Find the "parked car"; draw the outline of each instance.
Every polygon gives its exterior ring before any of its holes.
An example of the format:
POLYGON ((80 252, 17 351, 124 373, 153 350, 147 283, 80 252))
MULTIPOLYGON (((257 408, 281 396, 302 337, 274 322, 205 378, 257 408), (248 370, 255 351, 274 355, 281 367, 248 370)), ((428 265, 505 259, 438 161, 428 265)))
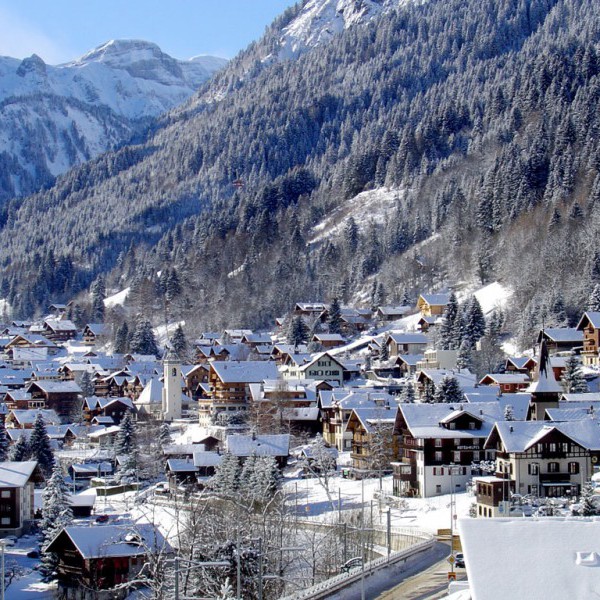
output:
POLYGON ((96 517, 95 522, 98 523, 107 523, 109 520, 109 516, 105 514, 104 514, 96 517))
POLYGON ((459 568, 465 568, 464 554, 462 553, 457 553, 455 556, 455 566, 459 568))
POLYGON ((158 483, 155 487, 155 493, 158 494, 169 494, 170 492, 168 485, 169 484, 162 482, 164 483, 158 483))

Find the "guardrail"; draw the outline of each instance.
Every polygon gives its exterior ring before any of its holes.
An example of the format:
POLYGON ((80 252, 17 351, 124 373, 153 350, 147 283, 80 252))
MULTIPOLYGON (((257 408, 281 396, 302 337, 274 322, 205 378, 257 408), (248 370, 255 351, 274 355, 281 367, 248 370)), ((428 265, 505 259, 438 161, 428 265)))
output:
POLYGON ((382 557, 368 562, 364 565, 364 569, 358 569, 351 572, 338 575, 304 590, 298 591, 290 595, 279 600, 317 600, 326 598, 331 594, 341 590, 356 582, 360 581, 362 577, 368 577, 380 570, 390 565, 404 561, 419 553, 428 551, 434 547, 435 541, 434 537, 422 532, 421 532, 424 539, 411 547, 400 551, 391 553, 389 557, 382 557))

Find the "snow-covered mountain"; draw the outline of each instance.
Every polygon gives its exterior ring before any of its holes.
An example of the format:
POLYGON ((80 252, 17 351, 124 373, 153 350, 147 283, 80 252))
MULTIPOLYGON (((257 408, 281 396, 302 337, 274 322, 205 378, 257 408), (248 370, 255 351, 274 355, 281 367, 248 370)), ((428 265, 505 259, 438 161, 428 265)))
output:
POLYGON ((421 2, 424 0, 307 0, 297 15, 284 28, 275 52, 271 57, 281 59, 293 58, 314 47, 326 44, 335 36, 351 26, 367 22, 384 12, 405 4, 421 2))
POLYGON ((0 56, 0 115, 3 125, 0 131, 0 199, 30 193, 70 168, 128 139, 147 120, 185 101, 217 70, 223 67, 228 61, 214 57, 196 57, 187 61, 176 60, 164 53, 155 44, 137 40, 115 40, 94 49, 75 61, 56 66, 47 65, 36 54, 23 60, 0 56))

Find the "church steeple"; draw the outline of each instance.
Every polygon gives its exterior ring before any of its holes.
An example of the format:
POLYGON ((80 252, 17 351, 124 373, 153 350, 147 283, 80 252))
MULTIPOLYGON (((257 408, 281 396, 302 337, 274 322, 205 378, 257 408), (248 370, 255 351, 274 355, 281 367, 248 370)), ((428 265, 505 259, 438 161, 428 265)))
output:
POLYGON ((171 421, 182 418, 182 407, 181 362, 179 357, 175 351, 171 348, 167 346, 163 358, 163 372, 164 376, 163 383, 163 388, 162 409, 164 421, 171 421))
POLYGON ((542 333, 542 340, 540 346, 540 351, 534 375, 534 380, 527 390, 531 395, 529 411, 529 419, 534 420, 543 420, 546 408, 557 408, 559 400, 563 390, 555 378, 551 363, 546 341, 542 333))

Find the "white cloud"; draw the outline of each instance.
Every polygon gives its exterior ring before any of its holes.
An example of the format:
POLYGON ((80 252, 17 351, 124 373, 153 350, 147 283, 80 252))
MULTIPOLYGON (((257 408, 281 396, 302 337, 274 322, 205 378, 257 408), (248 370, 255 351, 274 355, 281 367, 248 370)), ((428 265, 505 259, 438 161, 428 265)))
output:
POLYGON ((69 60, 69 54, 49 37, 33 25, 27 22, 3 8, 0 8, 0 55, 18 58, 24 58, 35 53, 43 59, 47 64, 57 64, 69 60))

